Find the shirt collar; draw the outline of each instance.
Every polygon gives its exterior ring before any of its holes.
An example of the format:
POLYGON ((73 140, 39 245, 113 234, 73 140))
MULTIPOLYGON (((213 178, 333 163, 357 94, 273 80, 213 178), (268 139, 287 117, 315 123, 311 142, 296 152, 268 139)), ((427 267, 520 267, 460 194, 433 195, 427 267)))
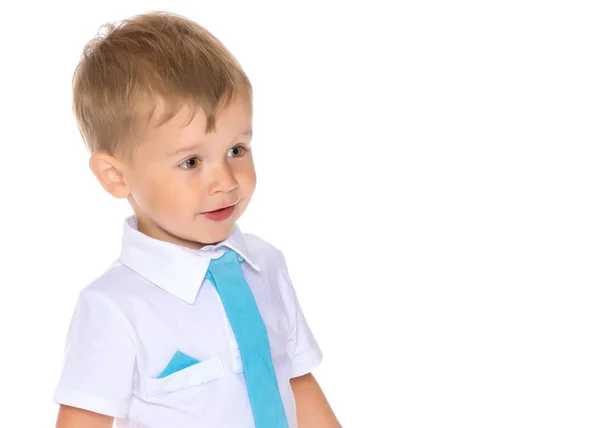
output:
POLYGON ((195 250, 152 238, 138 231, 136 216, 131 216, 126 219, 124 224, 120 262, 162 289, 190 304, 195 302, 198 292, 203 282, 211 260, 221 257, 228 248, 234 251, 246 261, 254 269, 260 272, 260 268, 255 262, 247 247, 243 234, 236 224, 228 238, 221 242, 213 245, 207 245, 199 250, 195 250))

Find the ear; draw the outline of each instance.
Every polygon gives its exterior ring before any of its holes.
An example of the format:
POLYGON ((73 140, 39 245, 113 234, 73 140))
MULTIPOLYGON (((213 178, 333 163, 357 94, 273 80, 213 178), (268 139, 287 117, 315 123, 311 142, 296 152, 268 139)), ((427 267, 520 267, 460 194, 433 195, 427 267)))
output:
POLYGON ((89 163, 90 168, 104 189, 113 196, 120 199, 129 197, 130 190, 126 180, 123 166, 114 156, 103 153, 96 153, 91 156, 89 163))

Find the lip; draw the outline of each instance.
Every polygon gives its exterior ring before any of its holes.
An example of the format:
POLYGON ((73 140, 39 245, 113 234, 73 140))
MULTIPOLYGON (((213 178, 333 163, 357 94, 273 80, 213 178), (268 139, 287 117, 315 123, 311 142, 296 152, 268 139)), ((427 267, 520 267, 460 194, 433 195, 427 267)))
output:
POLYGON ((223 221, 229 219, 233 213, 236 206, 237 202, 235 204, 226 206, 215 210, 202 213, 203 216, 211 220, 216 221, 223 221))
POLYGON ((235 207, 239 202, 240 201, 236 201, 235 203, 227 205, 223 205, 220 207, 213 210, 208 211, 201 213, 203 214, 210 213, 228 208, 235 207))

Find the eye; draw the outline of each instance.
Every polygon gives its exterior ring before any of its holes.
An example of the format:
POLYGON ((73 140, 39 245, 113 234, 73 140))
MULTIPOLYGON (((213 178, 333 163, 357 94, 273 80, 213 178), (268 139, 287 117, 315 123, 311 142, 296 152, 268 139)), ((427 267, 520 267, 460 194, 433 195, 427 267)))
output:
POLYGON ((243 156, 243 155, 248 149, 243 146, 239 145, 229 150, 228 155, 229 156, 234 157, 234 158, 243 156))
POLYGON ((200 162, 199 158, 195 157, 186 160, 179 165, 182 169, 193 169, 199 166, 200 162))

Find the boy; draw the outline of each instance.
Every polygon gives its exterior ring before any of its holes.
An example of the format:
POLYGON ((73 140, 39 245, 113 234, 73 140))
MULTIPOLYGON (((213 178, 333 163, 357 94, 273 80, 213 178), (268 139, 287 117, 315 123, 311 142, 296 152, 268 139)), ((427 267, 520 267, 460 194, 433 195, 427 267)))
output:
POLYGON ((229 427, 233 428, 340 427, 311 371, 320 363, 322 355, 299 306, 282 252, 257 237, 242 233, 236 223, 250 202, 256 182, 251 150, 252 122, 252 89, 247 77, 229 51, 213 36, 197 24, 173 14, 151 13, 129 19, 88 43, 73 80, 75 114, 82 135, 91 152, 90 167, 105 190, 115 197, 128 199, 135 215, 125 221, 120 258, 101 276, 81 292, 69 330, 63 370, 54 398, 59 405, 58 428, 109 428, 115 420, 117 427, 176 428, 229 427))

